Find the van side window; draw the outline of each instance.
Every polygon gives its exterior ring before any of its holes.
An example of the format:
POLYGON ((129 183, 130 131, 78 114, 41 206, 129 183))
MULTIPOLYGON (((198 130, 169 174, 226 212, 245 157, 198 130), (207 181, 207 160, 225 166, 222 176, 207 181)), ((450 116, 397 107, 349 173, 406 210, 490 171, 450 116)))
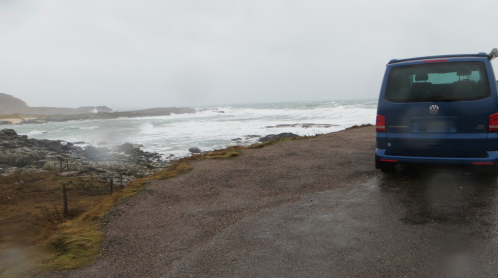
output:
POLYGON ((480 62, 457 62, 451 63, 445 63, 425 64, 395 67, 391 69, 385 95, 385 99, 392 102, 419 102, 442 101, 465 101, 482 99, 490 96, 490 91, 484 63, 480 62))

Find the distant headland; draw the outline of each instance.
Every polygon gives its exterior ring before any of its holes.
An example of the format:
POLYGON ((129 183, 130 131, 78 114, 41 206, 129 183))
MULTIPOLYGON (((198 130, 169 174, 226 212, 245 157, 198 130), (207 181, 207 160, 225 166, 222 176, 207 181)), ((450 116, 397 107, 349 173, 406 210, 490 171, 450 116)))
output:
POLYGON ((68 108, 46 107, 31 107, 27 105, 24 101, 11 95, 0 93, 0 114, 10 114, 33 115, 58 115, 81 114, 90 113, 109 112, 113 112, 112 109, 105 106, 91 106, 75 108, 68 108))
POLYGON ((140 110, 113 112, 114 110, 106 106, 90 106, 75 108, 41 107, 30 107, 23 100, 7 94, 0 93, 0 125, 17 124, 32 124, 48 122, 62 122, 74 120, 114 119, 124 117, 128 118, 135 117, 158 116, 164 116, 174 114, 196 113, 196 109, 184 107, 155 108, 140 110))

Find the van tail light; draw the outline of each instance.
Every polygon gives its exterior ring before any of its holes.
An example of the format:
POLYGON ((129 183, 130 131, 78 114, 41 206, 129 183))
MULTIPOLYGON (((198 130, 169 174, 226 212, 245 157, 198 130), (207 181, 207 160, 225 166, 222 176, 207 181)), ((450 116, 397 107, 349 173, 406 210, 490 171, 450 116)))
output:
POLYGON ((489 116, 489 122, 488 131, 491 132, 498 132, 498 113, 496 113, 489 116))
MULTIPOLYGON (((386 132, 385 121, 385 117, 380 115, 377 115, 376 120, 376 131, 379 132, 386 132)), ((498 114, 496 114, 497 116, 497 125, 498 123, 498 114)), ((497 127, 497 132, 498 130, 498 125, 497 127)))

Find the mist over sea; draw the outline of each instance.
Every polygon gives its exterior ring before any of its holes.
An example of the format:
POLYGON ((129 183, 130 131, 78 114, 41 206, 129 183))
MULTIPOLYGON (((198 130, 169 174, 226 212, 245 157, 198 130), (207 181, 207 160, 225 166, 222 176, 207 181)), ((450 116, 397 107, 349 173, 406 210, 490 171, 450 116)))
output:
POLYGON ((191 114, 181 114, 157 117, 123 118, 107 120, 96 120, 61 122, 52 122, 43 124, 11 125, 1 127, 15 129, 18 134, 27 135, 31 138, 58 140, 73 142, 83 141, 94 146, 105 147, 110 147, 127 142, 143 145, 142 150, 161 153, 166 157, 172 155, 179 157, 189 156, 189 147, 198 147, 203 151, 223 148, 237 144, 248 145, 257 142, 258 138, 249 136, 254 135, 262 136, 286 132, 290 132, 300 135, 313 135, 339 131, 355 125, 375 124, 377 100, 362 100, 360 101, 332 101, 277 103, 197 107, 197 113, 191 114))

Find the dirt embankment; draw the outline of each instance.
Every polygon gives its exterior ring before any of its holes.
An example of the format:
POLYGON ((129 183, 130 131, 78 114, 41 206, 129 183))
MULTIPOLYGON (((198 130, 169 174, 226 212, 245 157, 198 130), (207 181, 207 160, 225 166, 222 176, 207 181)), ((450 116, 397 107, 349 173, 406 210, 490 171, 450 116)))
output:
MULTIPOLYGON (((264 209, 300 200, 310 194, 343 187, 353 183, 363 181, 376 175, 373 157, 375 146, 374 127, 361 127, 324 135, 312 139, 281 142, 261 149, 243 150, 243 156, 224 160, 202 160, 191 163, 194 168, 191 172, 179 177, 150 184, 141 194, 120 204, 108 215, 102 254, 94 265, 84 269, 49 274, 42 277, 201 277, 222 275, 221 269, 229 269, 231 264, 239 263, 234 249, 212 251, 209 243, 216 239, 232 225, 264 209)), ((250 243, 241 241, 223 245, 229 247, 250 243)))

